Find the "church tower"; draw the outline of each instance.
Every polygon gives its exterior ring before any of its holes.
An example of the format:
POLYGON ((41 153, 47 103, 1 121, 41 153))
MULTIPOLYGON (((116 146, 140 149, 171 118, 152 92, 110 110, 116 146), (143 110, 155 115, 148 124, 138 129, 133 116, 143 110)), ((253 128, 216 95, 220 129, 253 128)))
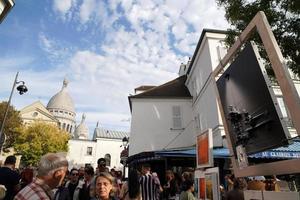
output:
POLYGON ((87 125, 85 123, 85 119, 86 117, 84 113, 82 116, 82 118, 81 123, 77 126, 74 133, 74 137, 77 139, 88 139, 89 134, 89 130, 87 125))

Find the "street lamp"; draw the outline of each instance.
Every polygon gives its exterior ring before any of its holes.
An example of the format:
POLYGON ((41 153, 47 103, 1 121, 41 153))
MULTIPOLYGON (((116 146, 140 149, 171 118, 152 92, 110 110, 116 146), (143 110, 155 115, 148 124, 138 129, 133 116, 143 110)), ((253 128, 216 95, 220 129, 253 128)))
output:
POLYGON ((4 117, 2 121, 0 132, 0 151, 1 153, 3 142, 4 144, 4 138, 2 138, 4 127, 6 120, 10 104, 14 89, 15 89, 16 85, 21 83, 22 84, 18 86, 17 89, 18 90, 20 95, 21 95, 27 92, 28 90, 26 86, 25 87, 25 82, 23 81, 17 81, 18 76, 19 72, 17 72, 10 95, 5 112, 4 117))
POLYGON ((8 13, 13 7, 15 5, 14 0, 0 0, 0 23, 2 22, 8 13))

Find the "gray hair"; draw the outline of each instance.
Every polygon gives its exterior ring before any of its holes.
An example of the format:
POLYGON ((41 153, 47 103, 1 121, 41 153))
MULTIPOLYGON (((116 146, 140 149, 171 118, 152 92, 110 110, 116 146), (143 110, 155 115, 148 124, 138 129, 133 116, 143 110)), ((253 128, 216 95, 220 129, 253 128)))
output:
POLYGON ((66 158, 66 154, 64 153, 47 153, 47 154, 41 157, 38 167, 38 171, 37 175, 40 176, 44 176, 52 174, 55 171, 59 169, 64 167, 68 167, 68 162, 66 158))

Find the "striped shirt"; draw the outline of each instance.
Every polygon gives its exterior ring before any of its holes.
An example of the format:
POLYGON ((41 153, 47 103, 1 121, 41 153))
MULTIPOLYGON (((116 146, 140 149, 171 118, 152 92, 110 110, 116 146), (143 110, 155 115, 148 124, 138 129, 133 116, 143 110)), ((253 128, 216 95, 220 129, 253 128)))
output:
POLYGON ((53 199, 54 196, 53 193, 49 187, 49 186, 44 183, 43 180, 37 178, 31 183, 24 188, 15 196, 14 200, 49 200, 53 199))
POLYGON ((156 196, 157 190, 157 185, 155 184, 155 180, 149 172, 148 174, 141 176, 140 181, 142 197, 143 200, 157 200, 157 194, 156 196))

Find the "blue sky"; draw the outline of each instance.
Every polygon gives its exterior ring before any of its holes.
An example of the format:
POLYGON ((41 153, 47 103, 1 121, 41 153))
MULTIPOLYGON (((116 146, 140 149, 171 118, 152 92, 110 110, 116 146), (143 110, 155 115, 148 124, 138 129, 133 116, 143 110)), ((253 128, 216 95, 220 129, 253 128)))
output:
POLYGON ((194 50, 203 28, 225 29, 228 25, 224 17, 224 11, 218 8, 214 0, 72 0, 16 0, 15 6, 0 26, 0 100, 3 101, 8 99, 14 77, 17 71, 21 72, 18 79, 25 81, 29 89, 26 95, 20 96, 15 92, 12 103, 18 110, 39 99, 45 106, 53 95, 60 90, 64 76, 69 80, 68 90, 74 101, 77 113, 77 121, 80 122, 82 113, 86 113, 86 121, 92 133, 98 120, 101 126, 109 129, 130 131, 130 113, 127 96, 134 93, 134 88, 143 85, 158 85, 177 77, 177 73, 181 62, 187 62, 188 57, 193 55, 194 50))

